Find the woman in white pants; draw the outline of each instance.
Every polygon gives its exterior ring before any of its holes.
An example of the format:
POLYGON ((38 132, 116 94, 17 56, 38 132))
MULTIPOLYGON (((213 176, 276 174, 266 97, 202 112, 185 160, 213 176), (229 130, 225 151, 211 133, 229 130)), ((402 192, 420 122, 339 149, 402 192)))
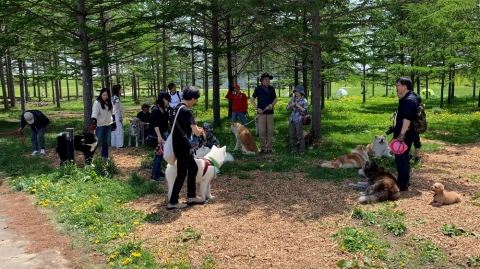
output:
POLYGON ((117 127, 116 130, 111 132, 111 145, 112 147, 121 148, 125 148, 124 143, 124 139, 123 116, 123 105, 122 105, 120 100, 121 90, 121 86, 119 85, 114 85, 112 88, 112 96, 113 94, 112 101, 114 110, 114 114, 116 115, 115 119, 117 127))

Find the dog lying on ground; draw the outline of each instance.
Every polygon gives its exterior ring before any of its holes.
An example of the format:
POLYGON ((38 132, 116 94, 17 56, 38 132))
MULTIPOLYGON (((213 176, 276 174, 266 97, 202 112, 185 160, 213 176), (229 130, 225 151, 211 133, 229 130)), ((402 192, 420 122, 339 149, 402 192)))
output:
POLYGON ((368 153, 370 156, 374 156, 378 158, 385 157, 394 158, 392 157, 395 157, 390 154, 390 150, 388 146, 387 139, 386 135, 375 135, 373 139, 373 142, 367 145, 368 151, 369 149, 368 153))
POLYGON ((236 122, 232 122, 231 125, 231 131, 235 134, 236 140, 236 145, 234 149, 235 150, 237 150, 240 145, 242 146, 242 153, 247 154, 258 154, 258 149, 257 145, 256 145, 253 137, 246 127, 245 127, 241 124, 236 122))
POLYGON ((451 192, 445 191, 444 185, 440 183, 437 182, 432 185, 430 189, 434 193, 433 200, 430 204, 433 206, 437 206, 448 205, 459 202, 461 202, 461 198, 459 194, 455 192, 451 192))
POLYGON ((363 166, 369 160, 368 154, 368 150, 366 146, 362 145, 359 145, 348 154, 337 157, 334 161, 328 161, 321 164, 322 167, 333 168, 359 168, 363 166))
POLYGON ((359 170, 359 174, 363 175, 367 178, 368 182, 359 182, 356 184, 350 184, 350 186, 360 190, 365 190, 359 194, 361 194, 358 201, 365 204, 370 203, 381 202, 389 200, 389 201, 393 201, 397 200, 400 196, 400 189, 397 181, 395 177, 384 167, 380 166, 374 162, 371 163, 367 161, 365 165, 359 170))
MULTIPOLYGON (((224 163, 227 159, 226 146, 219 148, 213 146, 209 153, 203 158, 195 158, 195 161, 198 167, 198 171, 196 177, 196 182, 200 184, 200 190, 201 198, 204 202, 208 199, 214 199, 214 197, 211 193, 211 182, 216 176, 220 168, 224 163)), ((172 193, 173 187, 177 174, 177 167, 176 163, 173 165, 168 164, 165 172, 166 178, 168 185, 168 199, 170 199, 172 193)))
MULTIPOLYGON (((93 159, 93 157, 97 144, 97 137, 92 133, 85 133, 81 135, 75 135, 73 141, 75 151, 79 151, 83 153, 85 160, 86 164, 90 165, 93 159)), ((57 136, 57 142, 56 151, 58 154, 62 164, 68 161, 66 133, 59 133, 57 136)))

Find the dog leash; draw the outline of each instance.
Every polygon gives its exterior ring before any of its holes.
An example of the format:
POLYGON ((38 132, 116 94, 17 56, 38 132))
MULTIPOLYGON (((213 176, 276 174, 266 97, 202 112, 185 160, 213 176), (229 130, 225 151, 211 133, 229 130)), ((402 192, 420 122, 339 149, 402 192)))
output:
POLYGON ((256 114, 253 119, 253 120, 250 121, 245 124, 246 125, 250 124, 250 123, 255 121, 259 116, 261 114, 256 114))
POLYGON ((25 142, 25 137, 23 133, 24 132, 19 131, 21 132, 15 131, 11 131, 13 132, 0 132, 0 135, 6 135, 11 134, 20 135, 20 138, 22 143, 25 142))

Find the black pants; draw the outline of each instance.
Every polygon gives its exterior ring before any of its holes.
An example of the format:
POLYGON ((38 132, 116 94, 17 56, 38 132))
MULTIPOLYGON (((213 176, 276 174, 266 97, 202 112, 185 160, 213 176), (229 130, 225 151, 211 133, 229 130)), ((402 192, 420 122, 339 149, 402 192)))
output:
POLYGON ((192 198, 196 197, 196 185, 195 187, 196 179, 196 175, 198 171, 198 167, 194 159, 193 153, 190 153, 190 148, 182 147, 177 149, 174 145, 174 152, 177 158, 177 176, 175 180, 170 199, 169 203, 173 205, 178 203, 179 194, 186 178, 187 178, 187 197, 192 198))

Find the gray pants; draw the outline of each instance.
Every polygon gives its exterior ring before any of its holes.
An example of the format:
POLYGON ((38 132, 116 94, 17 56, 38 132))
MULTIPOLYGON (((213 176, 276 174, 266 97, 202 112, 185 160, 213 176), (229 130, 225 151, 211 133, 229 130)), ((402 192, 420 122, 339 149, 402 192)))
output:
POLYGON ((290 142, 290 146, 291 150, 296 151, 297 149, 296 144, 298 140, 299 143, 299 151, 304 153, 305 149, 305 141, 303 133, 303 125, 301 122, 297 123, 290 122, 289 127, 290 142))

